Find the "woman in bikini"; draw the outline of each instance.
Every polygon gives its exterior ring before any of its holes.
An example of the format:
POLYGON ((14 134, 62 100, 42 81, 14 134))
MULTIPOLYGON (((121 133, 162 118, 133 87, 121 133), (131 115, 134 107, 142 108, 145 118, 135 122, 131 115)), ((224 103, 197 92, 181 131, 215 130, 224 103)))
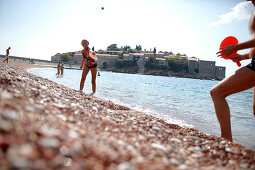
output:
POLYGON ((83 58, 82 63, 80 68, 83 69, 80 85, 80 91, 82 91, 84 86, 84 83, 86 79, 87 73, 88 75, 89 70, 91 70, 92 79, 91 84, 92 82, 92 91, 93 91, 92 95, 95 94, 96 90, 96 82, 97 68, 97 64, 96 60, 93 56, 93 54, 89 52, 89 46, 88 48, 89 42, 86 40, 82 40, 81 45, 82 45, 84 49, 81 51, 83 58), (85 62, 85 66, 83 68, 83 66, 85 62))
MULTIPOLYGON (((254 87, 255 85, 255 13, 254 11, 250 24, 250 31, 253 36, 251 40, 241 43, 234 45, 230 45, 222 48, 222 50, 217 53, 220 57, 225 58, 237 51, 244 49, 251 48, 250 53, 241 55, 240 53, 235 56, 231 59, 235 62, 240 61, 246 59, 251 59, 251 63, 246 66, 239 69, 232 75, 226 78, 214 87, 210 91, 212 99, 214 104, 215 110, 218 120, 220 124, 221 132, 221 137, 225 138, 232 141, 231 123, 230 118, 230 110, 227 102, 226 97, 232 94, 240 92, 254 87)), ((255 6, 255 0, 252 0, 252 2, 255 6)), ((254 117, 255 115, 255 109, 254 112, 254 117)), ((254 98, 255 100, 255 95, 254 98)))

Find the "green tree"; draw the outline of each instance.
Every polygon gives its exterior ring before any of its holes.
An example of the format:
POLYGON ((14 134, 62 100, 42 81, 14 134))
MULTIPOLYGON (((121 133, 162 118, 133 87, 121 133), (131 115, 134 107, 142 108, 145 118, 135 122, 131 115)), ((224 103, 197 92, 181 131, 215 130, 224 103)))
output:
POLYGON ((106 48, 108 49, 106 50, 111 51, 117 51, 118 50, 117 45, 118 44, 112 44, 106 48))
POLYGON ((136 45, 136 49, 137 51, 141 51, 142 50, 142 46, 140 45, 136 45))
POLYGON ((129 50, 130 48, 131 50, 131 47, 126 45, 126 46, 123 47, 123 51, 125 52, 129 50))
POLYGON ((72 58, 72 56, 68 53, 64 53, 63 55, 62 53, 61 60, 64 62, 69 62, 72 58))
POLYGON ((182 55, 179 53, 178 53, 176 54, 176 58, 178 58, 182 55))
POLYGON ((168 58, 168 66, 171 68, 169 69, 175 72, 185 71, 188 72, 188 63, 187 61, 183 61, 183 63, 179 56, 181 55, 179 53, 179 55, 177 54, 175 58, 168 58))
POLYGON ((149 55, 149 61, 152 62, 156 62, 156 59, 154 55, 149 55))
POLYGON ((135 61, 126 61, 122 59, 117 59, 115 63, 115 67, 120 68, 126 68, 133 67, 137 66, 137 62, 135 61))
POLYGON ((156 53, 156 47, 154 47, 153 54, 154 52, 154 57, 156 53))

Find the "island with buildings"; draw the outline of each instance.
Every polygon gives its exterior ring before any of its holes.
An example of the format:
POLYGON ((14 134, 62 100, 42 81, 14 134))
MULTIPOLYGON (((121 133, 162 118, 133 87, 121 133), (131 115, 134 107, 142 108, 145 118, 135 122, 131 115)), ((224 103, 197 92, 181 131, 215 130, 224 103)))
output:
MULTIPOLYGON (((209 79, 222 80, 225 76, 225 67, 217 66, 215 65, 215 61, 209 61, 201 60, 195 57, 187 57, 186 55, 176 54, 167 51, 163 52, 161 51, 156 54, 156 49, 148 51, 144 50, 144 51, 141 50, 141 46, 136 46, 136 49, 132 49, 128 46, 117 48, 117 44, 113 44, 108 46, 107 50, 100 50, 96 51, 97 57, 99 58, 98 63, 98 68, 101 70, 126 73, 134 73, 150 75, 169 76, 190 78, 205 79, 209 79)), ((62 53, 58 53, 50 58, 52 62, 64 61, 70 65, 81 65, 82 60, 82 56, 81 51, 76 51, 74 52, 62 53)))

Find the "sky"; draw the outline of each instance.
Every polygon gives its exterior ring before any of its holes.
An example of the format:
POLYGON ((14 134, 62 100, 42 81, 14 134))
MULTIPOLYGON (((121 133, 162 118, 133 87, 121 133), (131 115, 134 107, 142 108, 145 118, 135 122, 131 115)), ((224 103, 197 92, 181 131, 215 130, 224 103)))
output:
MULTIPOLYGON (((249 21, 254 8, 251 2, 240 0, 151 0, 0 0, 0 54, 4 55, 7 48, 11 46, 10 55, 31 58, 50 60, 53 55, 60 53, 77 51, 82 49, 81 40, 86 38, 90 43, 90 47, 95 47, 95 50, 105 49, 112 44, 117 44, 118 47, 129 45, 133 49, 137 45, 141 45, 143 49, 149 50, 156 47, 157 51, 170 51, 176 54, 178 53, 185 54, 189 57, 196 57, 202 60, 216 61, 216 66, 226 66, 226 76, 238 69, 236 64, 229 60, 225 60, 217 57, 216 53, 222 40, 228 36, 235 36, 241 42, 251 39, 248 27, 249 21), (104 6, 104 10, 100 9, 104 6)), ((243 67, 251 61, 247 60, 241 62, 243 67)), ((250 52, 247 50, 241 50, 240 54, 250 52)))

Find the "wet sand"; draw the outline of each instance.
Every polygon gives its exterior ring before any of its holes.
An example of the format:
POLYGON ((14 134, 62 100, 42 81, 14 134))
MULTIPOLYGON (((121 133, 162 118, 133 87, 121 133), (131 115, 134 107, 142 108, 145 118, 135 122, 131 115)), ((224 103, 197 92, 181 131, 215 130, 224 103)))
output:
POLYGON ((0 62, 0 169, 104 169, 117 169, 121 170, 128 169, 221 169, 255 169, 255 152, 247 149, 241 145, 230 142, 218 137, 213 136, 209 136, 197 130, 190 128, 183 128, 177 125, 166 123, 159 119, 114 103, 84 94, 46 79, 37 77, 27 72, 26 69, 39 66, 26 63, 13 62, 11 61, 7 64, 0 62))

